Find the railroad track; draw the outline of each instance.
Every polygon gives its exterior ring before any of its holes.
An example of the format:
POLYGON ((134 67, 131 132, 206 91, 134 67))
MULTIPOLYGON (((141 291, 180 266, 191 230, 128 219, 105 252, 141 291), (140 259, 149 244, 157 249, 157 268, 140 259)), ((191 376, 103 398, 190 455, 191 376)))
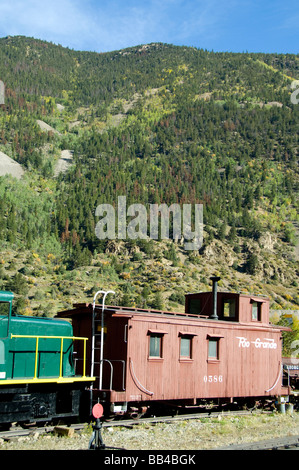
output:
MULTIPOLYGON (((132 427, 142 423, 148 423, 155 424, 163 422, 166 423, 171 423, 177 421, 197 419, 208 418, 242 415, 249 415, 253 413, 246 410, 236 410, 232 412, 227 411, 215 412, 215 411, 195 413, 181 414, 173 416, 163 416, 145 417, 138 419, 118 419, 110 421, 105 421, 102 423, 102 427, 132 427)), ((41 426, 42 427, 35 426, 24 428, 14 425, 8 430, 0 432, 0 439, 9 440, 16 438, 37 434, 45 434, 54 432, 56 426, 49 425, 41 426)), ((82 431, 89 423, 81 423, 79 424, 73 424, 68 427, 78 432, 82 431)), ((266 415, 267 411, 260 412, 256 410, 254 414, 262 413, 266 415)))
POLYGON ((232 445, 225 447, 220 447, 213 450, 299 450, 299 436, 291 436, 287 437, 278 438, 256 442, 240 444, 236 445, 232 445))
POLYGON ((123 427, 135 425, 139 423, 150 423, 154 424, 162 422, 173 422, 177 421, 197 419, 208 418, 213 418, 229 416, 251 415, 253 413, 257 414, 264 413, 262 414, 273 413, 270 411, 260 411, 256 410, 253 412, 246 410, 237 410, 233 411, 214 411, 202 412, 183 414, 164 416, 144 417, 140 419, 120 420, 109 421, 103 423, 103 427, 112 426, 123 426, 123 427))

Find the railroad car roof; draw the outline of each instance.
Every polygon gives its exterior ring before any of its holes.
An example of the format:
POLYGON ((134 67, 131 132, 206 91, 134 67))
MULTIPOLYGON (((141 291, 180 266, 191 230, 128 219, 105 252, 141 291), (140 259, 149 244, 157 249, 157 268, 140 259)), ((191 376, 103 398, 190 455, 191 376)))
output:
MULTIPOLYGON (((160 322, 164 318, 171 318, 178 321, 186 319, 198 321, 207 321, 216 325, 225 324, 236 324, 250 326, 253 328, 277 328, 280 330, 290 331, 290 328, 281 326, 274 325, 270 323, 263 324, 251 322, 247 322, 224 319, 213 319, 208 315, 193 314, 184 312, 165 311, 153 309, 146 309, 131 307, 116 306, 106 305, 104 311, 115 317, 129 318, 141 316, 146 317, 150 316, 154 319, 160 319, 160 322)), ((58 312, 56 315, 57 318, 73 318, 87 315, 92 313, 93 303, 78 303, 73 306, 74 308, 58 312)), ((95 310, 102 311, 102 304, 95 304, 95 310)), ((254 296, 246 296, 252 298, 254 296)))
MULTIPOLYGON (((207 315, 189 314, 191 313, 177 312, 165 311, 153 309, 146 309, 131 307, 116 306, 106 305, 104 310, 116 313, 123 314, 132 315, 141 314, 164 315, 168 315, 178 317, 190 317, 195 319, 200 318, 209 318, 209 316, 207 315)), ((89 310, 92 310, 92 303, 81 303, 79 304, 74 304, 74 307, 75 308, 63 311, 57 313, 56 317, 71 317, 74 315, 86 312, 89 310)), ((101 304, 96 304, 95 309, 99 310, 103 309, 101 304)))

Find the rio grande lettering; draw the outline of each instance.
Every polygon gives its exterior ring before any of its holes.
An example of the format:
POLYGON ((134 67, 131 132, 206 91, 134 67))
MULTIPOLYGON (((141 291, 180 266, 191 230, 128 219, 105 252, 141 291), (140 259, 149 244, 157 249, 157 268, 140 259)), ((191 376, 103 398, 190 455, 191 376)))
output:
POLYGON ((262 341, 259 337, 254 341, 250 342, 247 338, 243 337, 237 337, 239 340, 238 346, 244 348, 249 348, 252 343, 256 349, 276 349, 278 344, 274 342, 274 339, 266 338, 265 337, 262 341))

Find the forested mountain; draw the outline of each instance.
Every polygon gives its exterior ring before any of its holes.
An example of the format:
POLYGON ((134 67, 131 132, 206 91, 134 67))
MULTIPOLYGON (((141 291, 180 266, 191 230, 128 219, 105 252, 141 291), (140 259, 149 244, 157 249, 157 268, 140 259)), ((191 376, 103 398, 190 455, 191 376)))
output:
POLYGON ((19 295, 19 311, 48 314, 76 300, 90 300, 97 289, 112 288, 117 292, 112 302, 169 308, 183 308, 183 292, 208 289, 210 274, 220 274, 222 288, 268 294, 272 299, 272 308, 299 308, 298 285, 298 140, 299 106, 291 101, 291 82, 298 78, 299 55, 220 53, 156 43, 105 53, 75 51, 39 40, 19 36, 0 39, 0 80, 5 84, 5 104, 0 106, 0 150, 21 165, 25 173, 21 180, 5 175, 0 178, 0 211, 2 223, 0 228, 1 258, 0 278, 3 288, 11 288, 19 295), (96 208, 101 203, 117 205, 117 196, 127 196, 127 204, 203 204, 204 242, 200 251, 187 252, 181 242, 144 240, 100 240, 95 236, 96 208), (60 171, 63 156, 67 150, 72 163, 60 171))

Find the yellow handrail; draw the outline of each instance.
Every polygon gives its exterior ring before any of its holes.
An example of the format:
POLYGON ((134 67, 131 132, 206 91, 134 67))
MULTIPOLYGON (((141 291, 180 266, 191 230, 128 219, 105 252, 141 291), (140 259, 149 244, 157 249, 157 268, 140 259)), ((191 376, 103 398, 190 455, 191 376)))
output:
POLYGON ((74 340, 84 340, 83 359, 83 373, 82 378, 86 378, 86 342, 89 338, 81 337, 60 336, 26 335, 15 335, 11 334, 11 338, 35 338, 36 340, 35 362, 34 375, 34 379, 37 379, 38 351, 39 339, 60 339, 61 341, 60 358, 59 379, 62 378, 63 351, 63 339, 74 340))

